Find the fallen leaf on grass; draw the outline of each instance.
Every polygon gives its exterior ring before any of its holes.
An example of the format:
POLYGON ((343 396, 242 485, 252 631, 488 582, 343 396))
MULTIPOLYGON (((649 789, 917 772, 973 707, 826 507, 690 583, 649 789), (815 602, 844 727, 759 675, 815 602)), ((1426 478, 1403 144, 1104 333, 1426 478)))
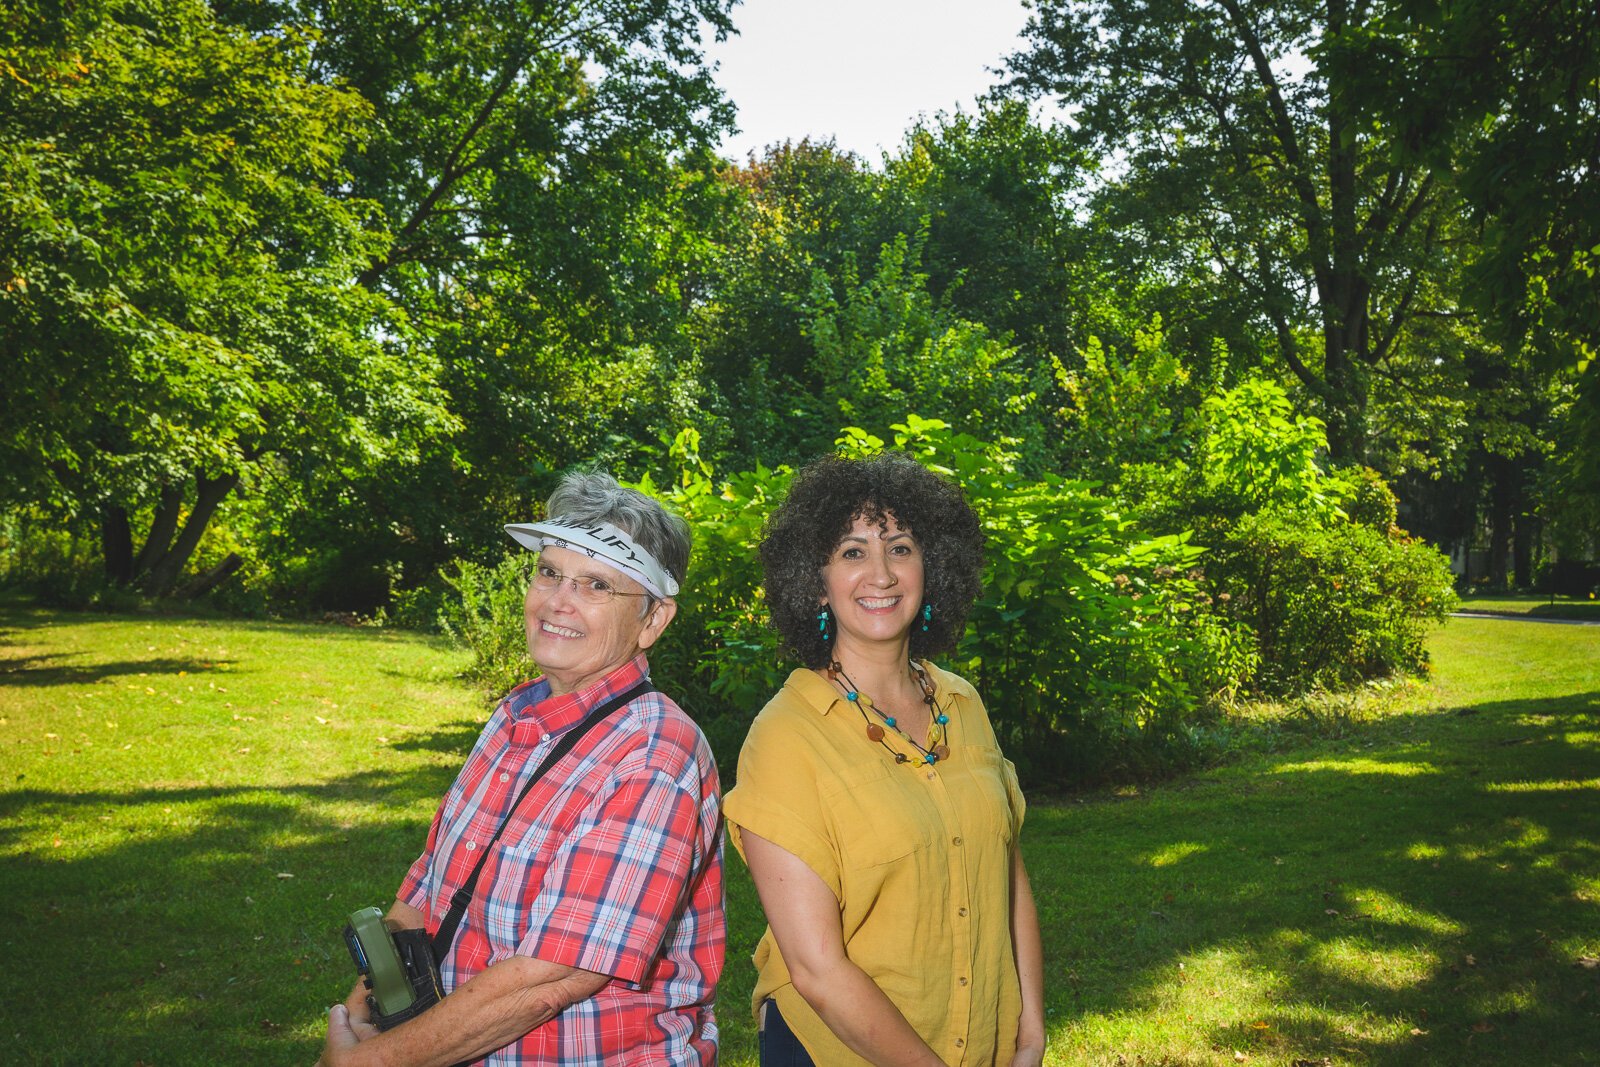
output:
POLYGON ((291 879, 295 877, 292 873, 286 872, 277 872, 276 877, 280 879, 291 879))
POLYGON ((1409 1032, 1411 1036, 1424 1036, 1429 1032, 1413 1026, 1409 1032))
POLYGON ((1477 962, 1474 955, 1469 954, 1465 956, 1464 961, 1468 967, 1477 967, 1477 962))
POLYGON ((1576 965, 1586 969, 1595 969, 1600 968, 1600 958, 1587 956, 1583 956, 1576 959, 1576 965))

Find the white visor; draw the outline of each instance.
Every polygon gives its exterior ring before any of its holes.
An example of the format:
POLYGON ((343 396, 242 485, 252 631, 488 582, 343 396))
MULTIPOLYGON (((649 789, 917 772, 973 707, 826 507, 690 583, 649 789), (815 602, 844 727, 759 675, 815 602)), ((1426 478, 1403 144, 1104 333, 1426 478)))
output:
POLYGON ((603 560, 636 581, 657 598, 673 597, 679 592, 679 584, 653 556, 619 528, 607 523, 587 523, 557 517, 534 523, 507 524, 503 529, 525 548, 536 551, 550 545, 584 553, 589 557, 603 560))

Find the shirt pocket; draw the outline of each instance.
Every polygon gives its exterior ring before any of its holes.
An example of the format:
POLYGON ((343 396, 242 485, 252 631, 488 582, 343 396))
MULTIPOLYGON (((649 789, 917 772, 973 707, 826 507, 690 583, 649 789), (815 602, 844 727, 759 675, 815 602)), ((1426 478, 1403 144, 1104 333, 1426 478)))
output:
POLYGON ((841 773, 836 791, 821 798, 832 822, 832 835, 838 846, 841 866, 846 869, 866 869, 894 863, 928 848, 942 823, 929 797, 910 777, 917 772, 907 766, 873 765, 841 773))
POLYGON ((960 782, 955 799, 964 832, 982 842, 997 842, 1008 850, 1015 836, 1015 819, 1006 782, 1010 771, 999 752, 990 747, 956 746, 943 773, 960 782))
POLYGON ((530 834, 528 843, 505 844, 503 840, 494 846, 495 851, 486 865, 474 895, 474 906, 481 916, 482 928, 490 943, 492 962, 511 954, 527 935, 530 925, 530 908, 551 858, 549 854, 550 842, 537 834, 530 834))

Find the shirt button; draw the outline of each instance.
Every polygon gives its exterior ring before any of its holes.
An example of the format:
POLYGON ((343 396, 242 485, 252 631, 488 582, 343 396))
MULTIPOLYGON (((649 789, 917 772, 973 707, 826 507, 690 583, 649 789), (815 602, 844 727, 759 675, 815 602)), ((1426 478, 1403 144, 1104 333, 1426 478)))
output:
POLYGON ((934 772, 930 770, 927 773, 927 780, 933 780, 936 776, 934 772))
POLYGON ((509 781, 509 774, 503 771, 499 776, 499 780, 502 782, 506 782, 509 781))
POLYGON ((956 1038, 954 1043, 957 1048, 963 1048, 965 1043, 963 1038, 956 1038))
POLYGON ((963 842, 962 838, 960 836, 956 836, 952 838, 952 842, 953 846, 960 847, 963 842))
POLYGON ((965 906, 958 908, 958 916, 965 918, 968 914, 968 910, 965 906))
POLYGON ((471 851, 475 850, 476 846, 475 842, 469 839, 464 846, 466 851, 471 851))
POLYGON ((958 985, 965 987, 968 983, 968 978, 963 976, 958 979, 958 985))

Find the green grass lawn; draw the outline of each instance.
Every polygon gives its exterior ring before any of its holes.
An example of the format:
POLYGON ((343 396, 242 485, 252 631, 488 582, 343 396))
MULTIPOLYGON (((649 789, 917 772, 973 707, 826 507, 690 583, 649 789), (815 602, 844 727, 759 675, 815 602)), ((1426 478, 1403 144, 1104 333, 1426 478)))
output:
MULTIPOLYGON (((1435 684, 1374 694, 1334 727, 1299 731, 1256 723, 1253 751, 1225 767, 1163 786, 1033 805, 1023 839, 1045 923, 1052 1064, 1559 1064, 1600 1060, 1600 628, 1453 619, 1434 639, 1435 684)), ((8 970, 0 1016, 11 1062, 79 1064, 310 1064, 320 1040, 323 1007, 343 995, 353 974, 338 932, 350 909, 388 900, 483 715, 471 694, 450 679, 463 657, 411 634, 320 626, 50 612, 0 601, 0 744, 8 755, 0 785, 0 863, 8 970)), ((745 1006, 762 918, 741 864, 729 853, 729 961, 720 1004, 726 1064, 755 1062, 745 1006)))
POLYGON ((1461 598, 1460 611, 1504 615, 1517 615, 1538 618, 1571 619, 1600 621, 1600 599, 1528 594, 1469 594, 1461 598))

